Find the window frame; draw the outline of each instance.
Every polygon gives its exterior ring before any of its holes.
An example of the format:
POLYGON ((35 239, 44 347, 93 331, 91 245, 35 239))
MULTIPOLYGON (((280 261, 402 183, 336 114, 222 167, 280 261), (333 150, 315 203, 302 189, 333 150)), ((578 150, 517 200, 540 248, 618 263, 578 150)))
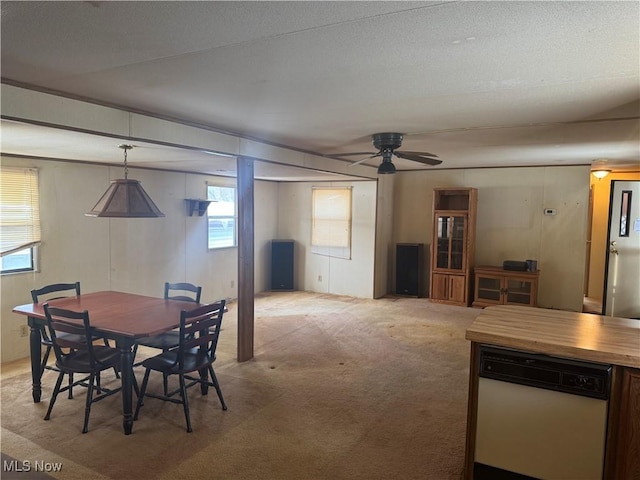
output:
POLYGON ((0 275, 20 273, 37 271, 38 266, 37 261, 38 247, 41 241, 39 189, 39 177, 37 168, 29 167, 0 166, 1 181, 0 186, 0 222, 1 230, 0 235, 2 247, 0 266, 0 275), (27 251, 29 267, 22 266, 15 268, 2 268, 6 260, 15 255, 24 255, 27 251), (16 235, 15 229, 19 230, 16 235))
POLYGON ((23 250, 13 252, 2 257, 3 260, 0 264, 0 275, 14 274, 17 273, 33 272, 38 271, 37 262, 37 255, 38 249, 37 245, 32 247, 28 247, 23 250), (1 267, 1 263, 4 263, 4 259, 13 255, 21 254, 25 250, 29 250, 29 259, 30 267, 21 267, 15 268, 5 269, 1 267))
POLYGON ((226 189, 233 190, 233 215, 225 214, 226 215, 216 214, 211 214, 211 211, 215 209, 213 200, 209 205, 206 212, 207 220, 207 250, 212 251, 227 248, 237 248, 238 244, 238 235, 237 231, 238 219, 238 197, 237 187, 234 185, 212 184, 207 183, 206 190, 206 196, 207 200, 212 200, 209 189, 212 188, 226 189), (212 220, 218 220, 228 225, 229 220, 233 221, 232 244, 218 245, 212 245, 211 229, 210 224, 212 220))

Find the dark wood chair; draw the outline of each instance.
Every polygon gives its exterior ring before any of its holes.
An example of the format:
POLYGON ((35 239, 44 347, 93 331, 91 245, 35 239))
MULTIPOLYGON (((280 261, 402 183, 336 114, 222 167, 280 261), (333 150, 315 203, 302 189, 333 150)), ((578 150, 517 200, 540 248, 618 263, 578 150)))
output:
POLYGON ((202 395, 207 395, 209 385, 215 388, 223 410, 227 409, 213 366, 225 305, 225 299, 221 301, 201 306, 189 311, 182 311, 180 317, 179 344, 176 349, 165 351, 158 355, 147 359, 142 362, 145 372, 133 420, 138 420, 139 413, 144 401, 145 396, 181 404, 183 405, 187 428, 187 432, 192 432, 190 419, 187 389, 200 383, 202 395), (177 375, 180 387, 176 390, 163 395, 146 392, 151 370, 159 372, 164 376, 177 375), (197 377, 189 375, 198 373, 197 377), (179 394, 179 398, 174 397, 179 394))
MULTIPOLYGON (((61 283, 48 285, 37 289, 33 289, 30 291, 33 303, 40 303, 70 296, 74 294, 77 296, 81 295, 80 281, 73 283, 61 283)), ((52 347, 52 341, 47 333, 47 329, 43 327, 41 330, 41 343, 45 348, 45 352, 41 362, 40 374, 44 373, 44 369, 58 371, 58 367, 47 365, 52 347)), ((73 384, 73 375, 69 376, 70 385, 73 384)), ((73 397, 72 392, 72 388, 69 388, 69 398, 73 397)), ((104 338, 104 345, 109 346, 108 341, 104 338)), ((116 377, 119 378, 119 372, 115 370, 116 377)), ((72 339, 76 341, 82 340, 77 337, 72 339)), ((60 336, 67 336, 67 334, 61 333, 60 336)))
MULTIPOLYGON (((164 299, 169 300, 175 300, 192 302, 196 303, 200 303, 202 287, 187 283, 170 283, 166 282, 164 286, 164 299), (173 292, 183 292, 180 294, 173 294, 173 292), (184 294, 189 291, 192 295, 184 294)), ((164 351, 177 347, 179 343, 179 332, 175 330, 157 335, 138 339, 137 344, 153 348, 160 349, 164 351)))
POLYGON ((120 391, 121 387, 109 389, 100 386, 100 372, 109 369, 117 369, 121 362, 119 350, 108 346, 94 345, 91 330, 89 315, 87 311, 79 312, 51 307, 45 303, 44 308, 49 335, 56 358, 56 363, 59 373, 44 420, 49 420, 58 394, 77 385, 83 385, 87 387, 84 423, 82 433, 87 433, 90 413, 92 404, 120 391), (81 379, 76 381, 65 387, 60 388, 65 374, 87 374, 81 379), (94 388, 98 394, 94 397, 94 388))
MULTIPOLYGON (((76 297, 81 294, 80 281, 73 283, 61 283, 48 285, 38 289, 31 289, 32 302, 36 303, 40 303, 43 296, 48 298, 44 301, 52 300, 69 296, 74 293, 76 297), (60 295, 65 292, 68 295, 60 295)), ((48 362, 52 347, 52 342, 45 326, 40 329, 41 337, 41 345, 45 347, 45 352, 41 362, 40 373, 41 378, 45 369, 59 371, 58 367, 48 365, 48 362)), ((73 375, 69 375, 69 391, 68 395, 70 399, 73 398, 72 390, 73 380, 73 375)), ((76 336, 74 340, 80 341, 82 339, 76 336)), ((67 336, 70 334, 65 334, 61 333, 61 335, 67 336)))
MULTIPOLYGON (((165 282, 164 287, 164 299, 169 300, 187 301, 189 302, 200 303, 202 287, 183 282, 179 283, 173 283, 165 282)), ((172 331, 148 337, 143 337, 137 340, 133 355, 135 356, 139 345, 158 349, 165 351, 172 349, 177 348, 179 344, 179 331, 174 330, 172 331)), ((163 380, 165 394, 167 394, 168 388, 167 377, 165 376, 163 380)), ((138 366, 142 364, 134 362, 134 366, 138 366)))
MULTIPOLYGON (((52 296, 46 299, 49 300, 53 300, 57 298, 62 298, 70 295, 58 295, 61 293, 75 293, 75 297, 81 295, 80 282, 73 283, 63 283, 48 285, 39 289, 31 289, 32 302, 36 303, 40 303, 42 296, 47 296, 55 292, 56 296, 52 296)), ((51 352, 52 342, 44 326, 41 330, 41 345, 45 347, 45 352, 41 362, 41 374, 46 369, 58 371, 57 368, 47 364, 51 352)))

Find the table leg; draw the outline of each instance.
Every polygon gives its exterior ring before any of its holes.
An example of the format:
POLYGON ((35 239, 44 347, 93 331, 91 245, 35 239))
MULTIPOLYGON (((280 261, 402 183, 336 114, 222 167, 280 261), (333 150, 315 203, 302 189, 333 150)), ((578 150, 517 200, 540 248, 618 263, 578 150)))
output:
POLYGON ((118 342, 121 354, 121 380, 122 390, 121 390, 123 409, 123 427, 125 435, 131 435, 133 423, 132 398, 133 366, 132 344, 124 342, 118 342))
POLYGON ((41 367, 41 327, 35 322, 33 318, 29 317, 28 320, 28 324, 30 328, 30 352, 32 381, 32 395, 34 403, 39 403, 41 399, 41 378, 42 374, 41 367))

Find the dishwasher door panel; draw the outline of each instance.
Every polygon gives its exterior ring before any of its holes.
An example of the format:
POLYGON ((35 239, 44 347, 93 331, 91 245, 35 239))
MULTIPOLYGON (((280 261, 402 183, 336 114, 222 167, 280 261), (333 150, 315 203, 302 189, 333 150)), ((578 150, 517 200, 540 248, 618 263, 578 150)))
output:
POLYGON ((477 430, 474 461, 501 469, 546 480, 588 479, 602 479, 607 419, 607 401, 486 378, 480 378, 478 388, 477 430))

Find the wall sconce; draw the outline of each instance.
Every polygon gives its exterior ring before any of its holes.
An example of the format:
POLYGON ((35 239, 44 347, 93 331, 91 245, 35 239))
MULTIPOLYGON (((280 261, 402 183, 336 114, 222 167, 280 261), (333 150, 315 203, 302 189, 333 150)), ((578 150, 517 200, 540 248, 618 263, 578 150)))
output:
POLYGON ((609 169, 599 169, 595 170, 592 170, 591 173, 597 178, 601 180, 611 173, 611 170, 609 169))

